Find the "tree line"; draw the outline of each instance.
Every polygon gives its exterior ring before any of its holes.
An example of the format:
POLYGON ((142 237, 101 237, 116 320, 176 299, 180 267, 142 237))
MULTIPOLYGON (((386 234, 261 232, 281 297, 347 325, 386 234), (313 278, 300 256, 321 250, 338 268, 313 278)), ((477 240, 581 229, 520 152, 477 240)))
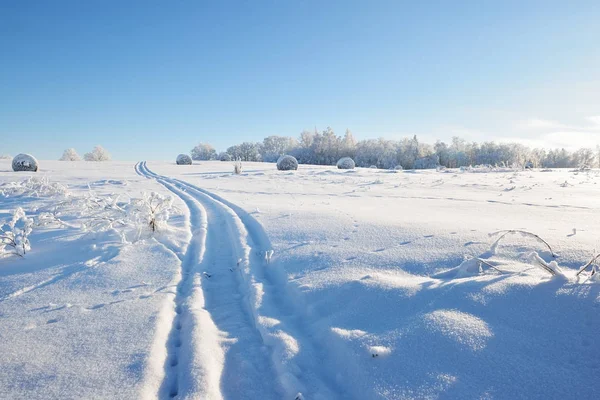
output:
POLYGON ((584 148, 571 152, 564 149, 555 149, 531 148, 519 143, 471 142, 454 136, 449 144, 439 140, 433 145, 419 141, 416 135, 396 141, 382 138, 357 141, 349 129, 341 137, 329 127, 321 132, 302 131, 298 138, 283 136, 271 136, 264 138, 262 142, 245 142, 230 147, 218 154, 211 144, 200 143, 191 150, 192 160, 232 160, 274 162, 283 154, 293 155, 301 164, 334 165, 341 157, 351 157, 359 167, 372 167, 388 169, 400 166, 406 169, 434 167, 438 165, 450 168, 479 165, 549 168, 584 167, 600 167, 600 145, 595 148, 584 148))

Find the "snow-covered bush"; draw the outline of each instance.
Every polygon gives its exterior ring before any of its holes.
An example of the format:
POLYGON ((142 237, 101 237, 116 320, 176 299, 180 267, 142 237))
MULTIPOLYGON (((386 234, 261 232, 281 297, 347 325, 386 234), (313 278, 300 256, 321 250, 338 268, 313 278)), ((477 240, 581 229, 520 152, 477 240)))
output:
POLYGON ((219 154, 218 159, 221 161, 231 161, 232 159, 231 155, 230 154, 226 152, 223 152, 219 154))
POLYGON ((369 169, 377 169, 379 168, 375 165, 371 165, 370 167, 369 165, 369 169))
POLYGON ((23 257, 31 248, 29 238, 28 238, 32 231, 34 222, 32 218, 27 217, 23 209, 19 207, 14 212, 11 220, 1 226, 0 227, 0 255, 17 255, 23 257))
POLYGON ((61 161, 81 161, 81 158, 74 148, 69 148, 64 151, 62 157, 58 160, 61 161))
POLYGON ((238 175, 242 173, 242 163, 239 159, 234 162, 234 174, 238 175))
POLYGON ((32 156, 28 154, 19 154, 12 159, 12 165, 13 171, 26 171, 37 172, 39 167, 38 161, 32 156))
POLYGON ((84 156, 85 161, 110 161, 111 157, 107 150, 102 147, 103 146, 97 145, 90 153, 86 153, 84 156))
POLYGON ((51 196, 68 197, 69 193, 67 187, 58 183, 50 183, 47 177, 37 178, 39 177, 30 177, 18 182, 10 182, 0 185, 0 194, 7 197, 10 196, 22 195, 32 197, 51 196))
POLYGON ((298 168, 298 162, 295 157, 288 155, 282 155, 277 161, 277 169, 280 170, 284 171, 293 170, 297 170, 298 168))
POLYGON ((191 157, 186 154, 179 154, 176 159, 176 164, 179 165, 190 165, 192 164, 192 160, 191 157))
POLYGON ((146 226, 150 228, 152 232, 156 232, 160 228, 165 226, 170 216, 170 214, 173 208, 173 196, 165 196, 155 192, 143 193, 142 198, 132 200, 132 209, 130 213, 134 221, 140 224, 140 226, 146 226))
POLYGON ((353 159, 349 157, 344 157, 337 161, 337 168, 340 169, 346 169, 346 170, 355 168, 355 163, 353 159))
POLYGON ((394 168, 394 170, 398 171, 402 171, 403 169, 402 165, 396 165, 394 168))

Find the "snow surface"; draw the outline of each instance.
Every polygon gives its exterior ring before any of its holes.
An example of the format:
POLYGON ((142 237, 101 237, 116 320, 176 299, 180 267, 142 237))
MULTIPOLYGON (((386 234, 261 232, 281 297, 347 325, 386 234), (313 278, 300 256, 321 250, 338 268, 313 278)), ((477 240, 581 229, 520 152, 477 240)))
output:
POLYGON ((600 234, 600 172, 487 170, 391 171, 361 168, 349 170, 301 165, 297 171, 281 172, 271 163, 243 163, 243 174, 233 175, 231 162, 201 162, 184 169, 168 162, 129 163, 115 162, 100 163, 44 161, 43 172, 17 174, 10 171, 10 161, 0 161, 0 219, 8 220, 17 206, 33 217, 56 202, 58 194, 13 194, 6 185, 34 175, 66 186, 73 197, 90 193, 136 198, 149 191, 174 196, 177 209, 170 213, 169 228, 126 244, 116 231, 84 232, 77 228, 78 214, 63 216, 68 225, 39 227, 30 235, 31 251, 24 257, 0 258, 0 398, 122 398, 281 399, 562 398, 593 399, 599 396, 595 377, 600 373, 600 284, 586 272, 576 279, 576 270, 592 258, 600 234), (533 236, 510 235, 499 241, 489 233, 515 229, 534 232, 550 244, 556 257, 533 236), (538 264, 552 265, 555 277, 538 264))

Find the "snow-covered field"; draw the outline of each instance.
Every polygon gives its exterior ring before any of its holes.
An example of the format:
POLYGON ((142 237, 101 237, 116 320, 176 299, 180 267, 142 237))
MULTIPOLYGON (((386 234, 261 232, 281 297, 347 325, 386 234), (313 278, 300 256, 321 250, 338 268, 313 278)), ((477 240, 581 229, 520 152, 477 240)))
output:
POLYGON ((42 161, 39 173, 13 173, 7 160, 0 160, 0 220, 9 221, 18 206, 34 219, 30 250, 23 256, 0 257, 0 399, 164 399, 308 399, 538 398, 594 399, 600 396, 600 282, 586 271, 576 278, 576 271, 600 251, 600 171, 550 171, 390 171, 370 169, 343 171, 330 167, 304 166, 293 172, 277 171, 274 164, 244 163, 242 175, 233 175, 230 162, 204 162, 184 167, 165 162, 72 162, 42 161), (151 192, 173 196, 175 207, 153 235, 131 203, 151 192), (538 235, 552 247, 529 235, 492 233, 505 230, 524 230, 538 235))

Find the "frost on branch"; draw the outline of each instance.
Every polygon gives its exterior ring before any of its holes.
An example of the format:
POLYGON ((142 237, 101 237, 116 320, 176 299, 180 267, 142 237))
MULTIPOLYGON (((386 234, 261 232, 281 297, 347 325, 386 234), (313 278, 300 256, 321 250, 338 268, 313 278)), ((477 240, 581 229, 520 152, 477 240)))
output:
POLYGON ((30 249, 30 242, 28 238, 32 231, 34 222, 32 218, 27 217, 23 209, 19 207, 14 211, 12 219, 0 227, 0 255, 17 255, 23 257, 30 249))
POLYGON ((133 220, 143 226, 147 226, 154 232, 166 225, 173 207, 173 196, 165 196, 155 192, 150 193, 143 193, 142 199, 136 199, 132 200, 133 209, 131 214, 133 220))

